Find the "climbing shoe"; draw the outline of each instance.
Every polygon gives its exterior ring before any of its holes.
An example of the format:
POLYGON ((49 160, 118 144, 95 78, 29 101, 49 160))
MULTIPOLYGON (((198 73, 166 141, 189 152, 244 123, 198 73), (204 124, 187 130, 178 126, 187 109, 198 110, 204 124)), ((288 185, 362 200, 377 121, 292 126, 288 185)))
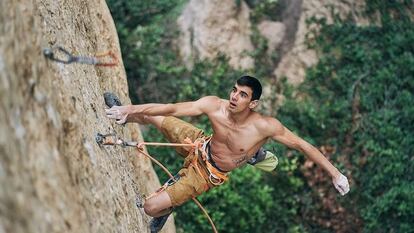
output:
POLYGON ((151 233, 156 233, 160 231, 162 229, 168 218, 171 213, 171 212, 167 214, 159 217, 155 217, 151 220, 150 225, 150 227, 151 233))
POLYGON ((110 108, 114 106, 120 106, 122 105, 120 99, 114 94, 110 92, 105 92, 104 95, 104 100, 106 105, 110 108))

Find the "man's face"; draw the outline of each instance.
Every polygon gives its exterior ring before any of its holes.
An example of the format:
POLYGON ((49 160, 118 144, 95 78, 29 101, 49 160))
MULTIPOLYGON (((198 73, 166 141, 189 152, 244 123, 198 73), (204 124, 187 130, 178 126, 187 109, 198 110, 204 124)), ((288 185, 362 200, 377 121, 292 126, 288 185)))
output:
POLYGON ((247 86, 240 86, 236 83, 232 90, 230 94, 229 105, 229 111, 233 113, 241 112, 250 107, 251 108, 255 107, 255 104, 251 103, 253 102, 258 102, 256 101, 251 101, 253 92, 251 88, 247 86))

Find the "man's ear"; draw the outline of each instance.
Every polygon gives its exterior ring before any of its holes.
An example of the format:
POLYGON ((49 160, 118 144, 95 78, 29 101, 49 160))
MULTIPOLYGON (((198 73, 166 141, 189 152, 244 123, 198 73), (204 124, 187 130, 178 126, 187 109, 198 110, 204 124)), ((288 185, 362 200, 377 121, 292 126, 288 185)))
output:
POLYGON ((259 100, 254 100, 249 103, 249 107, 250 109, 254 109, 259 103, 259 100))

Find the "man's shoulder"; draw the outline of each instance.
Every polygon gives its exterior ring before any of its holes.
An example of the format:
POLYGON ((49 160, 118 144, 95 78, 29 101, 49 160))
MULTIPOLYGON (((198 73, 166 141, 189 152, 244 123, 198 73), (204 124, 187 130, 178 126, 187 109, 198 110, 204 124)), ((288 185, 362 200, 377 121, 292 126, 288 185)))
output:
POLYGON ((222 99, 216 96, 206 96, 199 99, 199 101, 203 102, 201 103, 206 103, 210 105, 219 106, 223 104, 225 100, 222 99))
POLYGON ((216 96, 206 96, 201 98, 197 101, 198 103, 202 105, 203 109, 208 110, 217 110, 221 108, 221 107, 225 102, 226 101, 216 96))
POLYGON ((219 102, 223 101, 222 99, 217 96, 212 96, 213 95, 209 96, 205 96, 199 99, 205 101, 219 102))
POLYGON ((273 134, 281 125, 281 124, 276 118, 268 116, 263 115, 259 113, 257 113, 255 121, 255 124, 256 126, 259 130, 260 131, 264 133, 273 134))
POLYGON ((265 127, 268 124, 275 123, 273 122, 277 121, 277 119, 273 117, 264 115, 260 113, 256 112, 254 112, 253 119, 254 117, 254 121, 260 124, 264 124, 265 127))

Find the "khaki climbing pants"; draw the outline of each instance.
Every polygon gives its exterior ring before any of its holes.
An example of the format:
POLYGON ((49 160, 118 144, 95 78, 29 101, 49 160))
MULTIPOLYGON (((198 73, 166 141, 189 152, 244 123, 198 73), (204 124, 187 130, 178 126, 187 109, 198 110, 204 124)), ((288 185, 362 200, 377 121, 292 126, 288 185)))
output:
MULTIPOLYGON (((172 207, 178 206, 190 199, 196 197, 212 188, 216 186, 207 179, 209 173, 202 159, 198 159, 197 161, 200 172, 193 166, 190 165, 196 155, 195 153, 189 153, 192 149, 188 147, 178 147, 177 152, 185 159, 183 167, 178 173, 180 177, 176 182, 167 186, 165 190, 168 194, 172 202, 172 207)), ((189 138, 193 142, 198 138, 205 137, 203 131, 186 122, 174 117, 166 117, 162 123, 161 130, 165 137, 172 143, 184 143, 186 138, 189 138)))

